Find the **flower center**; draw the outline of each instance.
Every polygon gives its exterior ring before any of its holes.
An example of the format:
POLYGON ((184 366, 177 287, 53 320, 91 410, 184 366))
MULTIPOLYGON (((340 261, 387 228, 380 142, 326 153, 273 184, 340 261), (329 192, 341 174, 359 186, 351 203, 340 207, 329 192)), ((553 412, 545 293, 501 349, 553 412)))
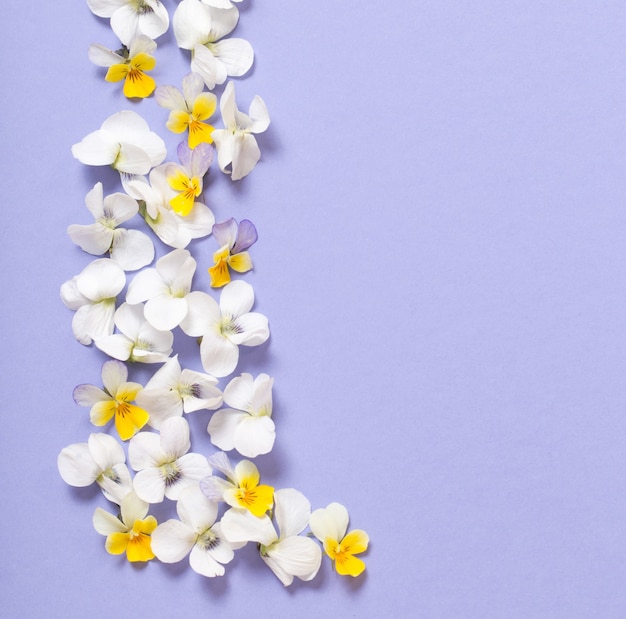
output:
POLYGON ((176 462, 168 462, 163 464, 159 467, 165 482, 166 487, 172 486, 182 478, 182 474, 176 462))
POLYGON ((135 8, 136 12, 140 15, 153 12, 153 9, 143 0, 135 0, 135 8))
POLYGON ((219 537, 209 528, 197 537, 196 544, 205 550, 209 550, 215 548, 219 545, 221 541, 219 537))
POLYGON ((241 327, 230 316, 226 316, 221 319, 218 328, 220 334, 226 337, 230 335, 242 333, 241 327))
POLYGON ((199 384, 195 383, 190 385, 180 385, 178 389, 179 395, 182 397, 191 397, 200 398, 201 390, 199 384))

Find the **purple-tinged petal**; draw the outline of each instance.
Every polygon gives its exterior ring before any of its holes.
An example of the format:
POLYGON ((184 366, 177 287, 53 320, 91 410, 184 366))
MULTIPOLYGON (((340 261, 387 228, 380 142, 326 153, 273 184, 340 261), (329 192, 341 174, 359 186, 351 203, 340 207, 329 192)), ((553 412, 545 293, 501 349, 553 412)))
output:
POLYGON ((236 254, 246 250, 254 244, 257 240, 258 236, 256 228, 252 222, 244 218, 239 224, 236 241, 230 252, 236 254))
POLYGON ((220 247, 227 245, 230 249, 236 244, 237 240, 238 227, 235 218, 230 219, 213 225, 212 234, 217 241, 220 247))

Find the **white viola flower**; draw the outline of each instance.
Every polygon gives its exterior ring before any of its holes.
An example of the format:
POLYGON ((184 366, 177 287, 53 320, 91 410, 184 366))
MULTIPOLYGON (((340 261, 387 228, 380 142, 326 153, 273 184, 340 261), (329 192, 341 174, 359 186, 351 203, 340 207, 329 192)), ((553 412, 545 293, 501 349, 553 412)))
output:
POLYGON ((231 174, 232 180, 239 180, 251 172, 260 158, 260 151, 254 135, 266 131, 271 121, 265 103, 258 95, 254 97, 247 115, 239 111, 236 104, 233 82, 228 82, 220 100, 220 109, 225 129, 219 130, 214 130, 212 135, 218 154, 218 164, 223 173, 231 174))
POLYGON ((326 553, 334 563, 338 574, 355 577, 361 574, 366 568, 365 563, 360 559, 354 556, 367 550, 369 542, 369 537, 365 531, 356 529, 346 533, 348 528, 349 516, 347 509, 339 503, 332 503, 325 508, 315 510, 311 515, 309 524, 312 532, 323 544, 326 553))
POLYGON ((271 418, 272 410, 272 391, 273 379, 266 374, 261 374, 255 379, 247 372, 238 377, 232 379, 224 390, 223 397, 225 403, 230 407, 216 411, 211 418, 207 430, 211 437, 211 442, 221 449, 227 451, 235 449, 244 456, 251 458, 271 452, 275 439, 275 425, 271 418))
POLYGON ((212 475, 201 480, 200 487, 203 493, 210 499, 217 502, 223 501, 235 509, 247 511, 256 517, 260 517, 272 508, 274 488, 268 485, 261 485, 259 472, 255 464, 247 460, 242 460, 233 468, 229 459, 223 452, 219 452, 209 457, 209 464, 227 477, 225 479, 212 475))
POLYGON ((128 46, 137 35, 142 34, 152 39, 156 39, 167 31, 169 24, 169 14, 160 0, 87 0, 87 4, 92 12, 99 17, 110 18, 110 24, 113 31, 123 44, 128 46))
POLYGON ((123 110, 112 115, 104 121, 101 128, 89 134, 80 142, 72 146, 72 153, 74 157, 84 164, 93 166, 110 165, 121 173, 133 175, 141 175, 146 174, 154 167, 160 164, 166 156, 166 149, 164 141, 155 133, 150 130, 146 121, 136 112, 128 110, 123 110))
POLYGON ((258 543, 261 557, 283 584, 285 586, 291 585, 295 576, 306 582, 315 577, 320 567, 322 554, 319 546, 313 539, 299 535, 307 526, 311 513, 309 500, 297 490, 289 488, 276 491, 274 495, 275 506, 274 515, 279 533, 275 530, 269 517, 258 518, 245 511, 232 509, 227 511, 222 518, 222 530, 226 538, 233 542, 253 541, 258 543))
POLYGON ((114 329, 114 317, 116 297, 122 290, 126 283, 126 276, 121 266, 116 261, 104 258, 93 261, 79 274, 63 284, 60 292, 63 303, 70 309, 76 312, 72 321, 72 328, 74 336, 81 344, 88 345, 94 340, 111 335, 114 329))
POLYGON ((96 340, 95 345, 101 350, 116 360, 147 363, 160 363, 167 360, 172 351, 173 335, 170 331, 163 331, 155 329, 145 320, 144 315, 143 305, 131 305, 125 302, 116 311, 114 315, 114 323, 120 332, 96 340))
POLYGON ((217 377, 227 376, 236 368, 239 358, 239 345, 256 346, 265 342, 269 337, 268 320, 264 315, 250 311, 254 302, 254 292, 252 286, 242 281, 233 281, 222 289, 219 304, 209 295, 200 291, 194 291, 189 294, 190 303, 187 314, 180 324, 182 331, 193 337, 202 337, 200 348, 202 365, 206 372, 217 377))
POLYGON ((234 6, 226 10, 213 7, 198 0, 182 0, 175 11, 173 21, 174 33, 179 47, 192 51, 191 70, 202 77, 208 89, 212 89, 218 84, 224 83, 228 76, 237 77, 244 75, 253 64, 254 52, 249 42, 239 38, 224 39, 236 26, 239 16, 239 10, 234 6))
POLYGON ((218 508, 217 504, 203 495, 198 486, 190 486, 181 492, 177 504, 177 512, 180 520, 172 519, 158 525, 152 534, 151 544, 156 557, 164 563, 178 562, 188 555, 191 568, 202 576, 212 577, 224 575, 225 570, 223 566, 233 559, 235 550, 245 545, 230 542, 223 536, 220 522, 216 523, 218 508))
POLYGON ((243 0, 200 0, 205 4, 212 7, 220 9, 227 9, 234 7, 233 2, 240 2, 243 0))
POLYGON ((151 503, 160 503, 166 497, 172 500, 178 500, 180 493, 184 488, 195 485, 202 479, 211 473, 211 468, 205 456, 194 453, 187 453, 191 447, 189 425, 183 417, 176 417, 165 420, 161 426, 160 434, 148 432, 140 432, 133 437, 129 444, 129 463, 137 473, 134 479, 134 488, 137 495, 142 499, 151 503))
POLYGON ((217 387, 217 379, 211 376, 188 369, 181 370, 177 355, 167 361, 152 377, 138 395, 137 402, 143 408, 150 411, 150 418, 148 424, 152 427, 159 429, 164 421, 171 417, 179 417, 185 414, 204 409, 214 410, 222 404, 222 393, 217 387))
POLYGON ((75 487, 86 487, 96 482, 102 490, 105 497, 119 505, 123 497, 132 490, 132 480, 128 469, 125 463, 126 457, 120 443, 111 436, 103 433, 91 433, 87 443, 76 443, 62 449, 57 459, 58 470, 63 480, 68 484, 75 487))
POLYGON ((149 237, 141 231, 118 228, 119 225, 127 221, 138 213, 138 205, 136 200, 124 193, 115 193, 103 198, 103 188, 102 183, 98 181, 85 197, 85 203, 88 209, 95 219, 95 223, 86 225, 73 224, 69 226, 67 232, 73 242, 86 252, 93 255, 102 255, 109 252, 111 258, 121 265, 122 269, 130 271, 139 269, 152 262, 154 255, 154 246, 149 237))
POLYGON ((162 331, 170 330, 178 326, 187 314, 188 308, 188 299, 191 288, 192 279, 196 269, 196 261, 186 249, 176 249, 157 260, 155 268, 145 269, 136 275, 129 285, 126 297, 126 302, 132 305, 145 302, 144 315, 147 321, 155 328, 162 331))
POLYGON ((170 202, 176 197, 177 193, 168 183, 167 172, 171 164, 163 164, 153 169, 149 176, 149 183, 138 180, 133 180, 128 183, 126 188, 130 195, 138 200, 142 200, 145 205, 140 211, 145 220, 159 238, 167 245, 177 248, 185 248, 192 239, 201 238, 209 235, 215 222, 214 214, 207 206, 200 202, 196 201, 190 213, 184 216, 179 215, 173 211, 170 202))

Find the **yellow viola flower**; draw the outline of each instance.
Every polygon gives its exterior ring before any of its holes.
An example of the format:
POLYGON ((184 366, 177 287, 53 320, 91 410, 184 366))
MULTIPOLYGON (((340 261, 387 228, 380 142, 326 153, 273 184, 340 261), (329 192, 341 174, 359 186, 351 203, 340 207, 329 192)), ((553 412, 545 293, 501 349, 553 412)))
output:
POLYGON ((203 92, 204 83, 201 77, 195 73, 191 73, 183 78, 182 92, 172 86, 160 86, 155 93, 155 99, 158 105, 170 110, 170 114, 166 124, 167 128, 174 133, 183 133, 188 130, 188 137, 187 142, 190 149, 194 149, 201 143, 212 144, 214 127, 204 121, 210 118, 215 113, 217 106, 217 98, 213 93, 203 92))
POLYGON ((212 500, 217 501, 224 501, 232 507, 248 511, 253 515, 260 518, 268 511, 272 509, 274 498, 274 488, 267 485, 260 485, 260 474, 255 464, 247 460, 242 460, 233 468, 227 456, 221 451, 209 457, 209 463, 213 468, 218 470, 226 476, 226 480, 212 475, 201 480, 200 486, 204 494, 212 500))
POLYGON ((111 82, 124 81, 123 92, 127 98, 145 98, 151 95, 157 86, 154 79, 145 73, 155 68, 156 61, 152 54, 156 48, 156 43, 144 35, 138 35, 131 43, 129 48, 124 47, 116 52, 111 51, 100 45, 94 44, 90 46, 89 57, 96 65, 109 67, 104 80, 111 82))
POLYGON ((361 574, 366 568, 365 563, 354 555, 360 554, 368 550, 369 538, 366 532, 361 530, 352 530, 346 534, 349 518, 347 510, 344 506, 338 503, 332 503, 324 509, 315 510, 311 515, 309 524, 312 532, 323 544, 325 552, 335 564, 335 568, 338 574, 355 577, 361 574))
POLYGON ((126 365, 119 360, 109 360, 103 364, 102 375, 104 390, 92 384, 77 385, 72 396, 78 405, 91 407, 90 414, 91 422, 98 427, 107 424, 113 417, 117 432, 122 440, 128 440, 147 423, 149 416, 147 411, 132 403, 142 388, 140 384, 132 382, 127 382, 128 372, 126 365))
POLYGON ((207 144, 202 143, 192 150, 186 143, 182 142, 178 146, 177 153, 182 165, 172 164, 167 168, 167 180, 170 187, 178 193, 168 201, 173 211, 179 215, 184 217, 190 214, 195 204, 195 199, 200 196, 203 188, 203 178, 210 166, 213 159, 213 148, 207 144))
POLYGON ((256 229, 253 223, 245 219, 238 223, 232 218, 226 221, 214 225, 212 232, 214 237, 221 247, 213 255, 214 265, 208 269, 211 279, 211 287, 222 287, 231 281, 229 267, 235 271, 243 273, 253 269, 253 264, 247 249, 257 241, 258 237, 256 229))
POLYGON ((106 536, 105 548, 110 554, 119 555, 125 553, 129 562, 143 562, 151 560, 155 557, 151 547, 151 535, 157 526, 157 520, 152 516, 145 517, 149 507, 148 503, 138 498, 134 492, 130 492, 122 499, 120 516, 119 518, 107 512, 101 508, 97 508, 94 513, 93 520, 94 527, 98 533, 106 536))

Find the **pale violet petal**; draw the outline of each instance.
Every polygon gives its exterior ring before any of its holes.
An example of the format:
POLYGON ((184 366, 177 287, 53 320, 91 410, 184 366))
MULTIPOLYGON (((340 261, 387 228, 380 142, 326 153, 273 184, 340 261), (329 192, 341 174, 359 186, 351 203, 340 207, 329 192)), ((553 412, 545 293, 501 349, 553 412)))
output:
POLYGON ((73 399, 78 405, 86 407, 91 407, 98 402, 103 400, 112 399, 110 395, 106 393, 100 388, 91 384, 80 384, 73 390, 73 399))

